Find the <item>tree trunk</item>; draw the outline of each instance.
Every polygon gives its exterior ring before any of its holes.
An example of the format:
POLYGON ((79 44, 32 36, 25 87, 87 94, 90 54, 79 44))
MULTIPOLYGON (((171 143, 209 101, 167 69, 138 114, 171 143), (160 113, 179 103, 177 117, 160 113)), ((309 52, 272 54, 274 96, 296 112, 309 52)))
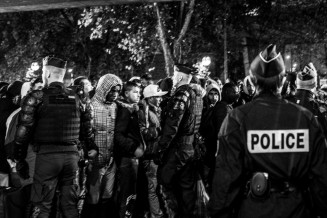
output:
POLYGON ((90 78, 92 70, 92 57, 90 56, 88 56, 88 67, 87 68, 88 78, 90 78))
MULTIPOLYGON (((174 43, 174 57, 177 62, 181 62, 182 56, 181 42, 182 40, 185 36, 189 26, 191 19, 192 15, 194 11, 195 0, 191 0, 189 5, 187 15, 186 15, 184 23, 182 28, 181 29, 180 33, 177 39, 174 43)), ((184 4, 183 2, 182 4, 184 4)))
POLYGON ((247 76, 249 75, 249 67, 250 69, 249 61, 249 57, 248 50, 247 39, 245 35, 242 40, 243 50, 243 61, 245 73, 244 75, 247 76))
POLYGON ((154 8, 157 16, 158 22, 157 30, 159 35, 159 37, 163 51, 165 60, 166 75, 168 76, 172 76, 173 72, 173 60, 170 48, 166 38, 166 34, 164 25, 163 24, 162 19, 159 8, 157 3, 154 3, 154 8))
POLYGON ((223 83, 225 83, 228 77, 228 58, 227 41, 227 32, 226 17, 224 20, 224 33, 223 37, 224 41, 224 64, 223 79, 223 83))

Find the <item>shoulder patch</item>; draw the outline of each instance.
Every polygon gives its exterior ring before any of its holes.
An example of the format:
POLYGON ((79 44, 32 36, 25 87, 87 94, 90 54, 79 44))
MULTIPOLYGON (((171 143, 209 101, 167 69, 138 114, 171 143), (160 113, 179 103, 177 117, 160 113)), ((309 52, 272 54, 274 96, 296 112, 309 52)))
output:
POLYGON ((249 130, 247 133, 247 148, 250 153, 279 153, 302 152, 309 152, 309 129, 292 129, 290 130, 249 130))

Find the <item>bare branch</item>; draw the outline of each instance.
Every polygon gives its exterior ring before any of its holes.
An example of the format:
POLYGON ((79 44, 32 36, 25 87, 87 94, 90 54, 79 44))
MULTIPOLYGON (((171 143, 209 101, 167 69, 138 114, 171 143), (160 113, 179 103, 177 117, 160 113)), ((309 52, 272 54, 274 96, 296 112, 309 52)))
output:
POLYGON ((157 15, 158 23, 157 29, 162 47, 163 49, 165 60, 165 64, 166 72, 167 76, 170 76, 172 74, 173 60, 170 48, 168 43, 166 37, 165 29, 163 24, 159 8, 157 3, 154 3, 154 8, 157 15))
POLYGON ((181 42, 182 40, 185 36, 189 26, 194 10, 195 2, 195 0, 191 0, 189 5, 188 10, 184 23, 177 40, 175 41, 174 46, 174 55, 176 59, 180 62, 181 56, 181 42))

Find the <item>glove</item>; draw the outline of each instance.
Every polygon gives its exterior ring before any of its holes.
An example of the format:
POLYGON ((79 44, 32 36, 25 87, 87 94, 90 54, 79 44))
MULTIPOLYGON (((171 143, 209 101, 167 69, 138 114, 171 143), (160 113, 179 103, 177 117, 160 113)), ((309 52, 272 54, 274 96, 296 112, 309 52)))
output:
POLYGON ((27 162, 25 161, 27 160, 21 160, 17 162, 16 167, 17 172, 20 177, 25 180, 26 178, 27 180, 30 176, 29 175, 29 166, 27 162))
POLYGON ((26 146, 14 143, 13 146, 14 146, 14 150, 13 148, 14 152, 13 155, 14 159, 20 161, 20 160, 24 160, 27 155, 27 149, 25 148, 26 146))

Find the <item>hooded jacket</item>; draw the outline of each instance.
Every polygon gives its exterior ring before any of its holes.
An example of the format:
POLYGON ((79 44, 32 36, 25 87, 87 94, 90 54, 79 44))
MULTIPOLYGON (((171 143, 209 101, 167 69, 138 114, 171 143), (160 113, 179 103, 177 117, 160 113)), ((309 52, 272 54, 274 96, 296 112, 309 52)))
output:
POLYGON ((210 101, 208 96, 210 91, 213 89, 216 89, 218 92, 219 97, 217 102, 216 103, 219 101, 221 101, 221 92, 217 84, 213 83, 209 85, 206 88, 206 94, 204 98, 203 113, 204 114, 211 108, 215 105, 211 104, 210 105, 210 101))
POLYGON ((115 75, 111 74, 106 74, 100 78, 96 88, 95 94, 92 99, 91 103, 94 109, 94 122, 95 138, 95 142, 99 148, 99 152, 93 163, 98 166, 102 167, 109 163, 112 154, 114 138, 114 133, 116 120, 117 110, 117 106, 116 102, 106 102, 106 97, 112 88, 118 85, 122 86, 122 82, 120 78, 115 75))

